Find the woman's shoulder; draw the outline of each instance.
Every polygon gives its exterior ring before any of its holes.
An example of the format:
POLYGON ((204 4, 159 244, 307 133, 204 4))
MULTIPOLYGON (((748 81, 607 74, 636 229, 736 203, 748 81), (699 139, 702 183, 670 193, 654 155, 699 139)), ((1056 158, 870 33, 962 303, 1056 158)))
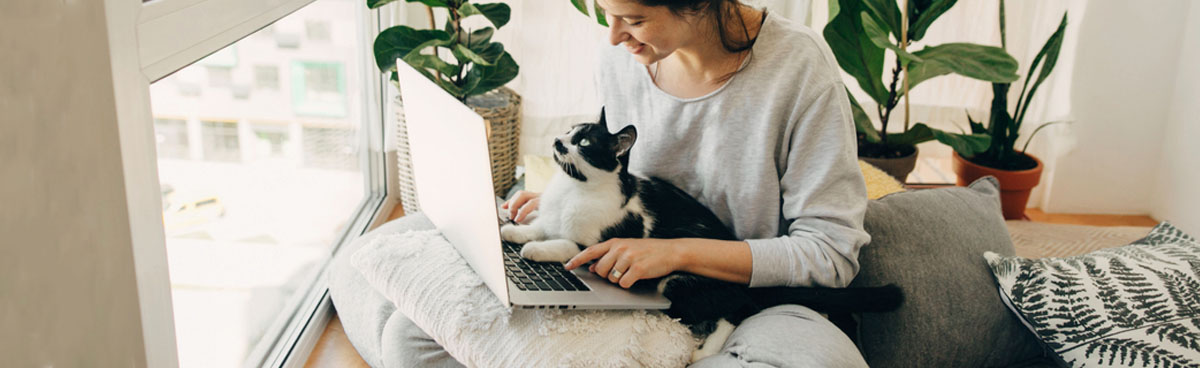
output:
POLYGON ((820 84, 833 83, 840 84, 840 69, 828 45, 818 32, 802 24, 772 13, 768 15, 753 49, 753 58, 760 60, 760 64, 778 77, 799 78, 810 83, 816 82, 820 84))

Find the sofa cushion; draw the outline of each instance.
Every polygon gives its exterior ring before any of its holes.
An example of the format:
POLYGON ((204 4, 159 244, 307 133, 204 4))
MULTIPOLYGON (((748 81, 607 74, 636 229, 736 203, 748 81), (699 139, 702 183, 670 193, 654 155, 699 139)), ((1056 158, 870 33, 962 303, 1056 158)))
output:
POLYGON ((1193 238, 1165 222, 1152 229, 1146 237, 1123 247, 1111 248, 1071 257, 1031 259, 987 253, 986 258, 999 284, 1000 294, 1017 315, 1070 367, 1111 366, 1135 367, 1200 366, 1200 246, 1193 238))
POLYGON ((871 235, 871 242, 862 248, 859 257, 861 269, 851 286, 877 286, 895 283, 905 291, 905 303, 895 312, 860 315, 856 341, 870 366, 901 367, 983 367, 1012 366, 1040 358, 1043 354, 1037 340, 1005 307, 996 291, 992 275, 981 254, 986 251, 1012 256, 1014 252, 1001 212, 996 178, 984 177, 966 187, 943 188, 895 193, 869 202, 864 221, 865 230, 871 235))

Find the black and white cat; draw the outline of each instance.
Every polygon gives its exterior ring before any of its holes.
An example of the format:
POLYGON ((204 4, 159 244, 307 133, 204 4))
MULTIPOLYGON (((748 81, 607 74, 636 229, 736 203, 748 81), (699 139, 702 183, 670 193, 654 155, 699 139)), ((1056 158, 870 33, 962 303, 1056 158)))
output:
MULTIPOLYGON (((560 169, 552 178, 541 196, 538 216, 527 225, 505 225, 500 229, 503 240, 524 244, 520 254, 527 259, 542 262, 566 262, 586 248, 612 238, 702 238, 724 240, 737 240, 734 234, 708 209, 683 191, 662 179, 637 177, 627 171, 629 151, 637 139, 636 127, 629 126, 614 135, 608 132, 603 111, 599 123, 578 124, 553 142, 554 158, 560 169)), ((696 336, 707 339, 693 357, 694 361, 717 352, 736 324, 768 307, 784 304, 801 304, 822 312, 880 312, 895 309, 902 301, 901 291, 893 285, 873 288, 750 288, 744 285, 683 273, 676 273, 660 279, 638 281, 644 286, 646 282, 654 283, 673 304, 665 313, 688 326, 696 336)))

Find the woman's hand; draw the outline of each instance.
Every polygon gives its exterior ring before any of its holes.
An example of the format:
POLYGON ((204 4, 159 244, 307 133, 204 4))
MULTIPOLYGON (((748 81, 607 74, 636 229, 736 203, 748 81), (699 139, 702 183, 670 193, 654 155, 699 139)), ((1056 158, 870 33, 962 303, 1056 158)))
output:
POLYGON ((599 260, 588 269, 592 272, 624 288, 629 288, 638 280, 662 277, 680 269, 683 262, 682 249, 674 239, 612 239, 589 247, 564 264, 567 270, 572 270, 592 260, 599 260))
POLYGON ((516 192, 512 198, 501 206, 501 208, 509 211, 509 219, 517 223, 522 223, 529 214, 538 208, 540 201, 540 193, 523 191, 521 190, 516 192))

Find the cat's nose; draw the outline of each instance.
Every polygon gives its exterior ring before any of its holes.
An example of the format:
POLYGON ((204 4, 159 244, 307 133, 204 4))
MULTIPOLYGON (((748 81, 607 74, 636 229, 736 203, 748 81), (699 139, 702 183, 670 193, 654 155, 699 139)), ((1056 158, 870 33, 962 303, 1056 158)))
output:
POLYGON ((568 153, 568 149, 564 146, 561 139, 556 139, 554 143, 554 146, 555 150, 561 154, 565 154, 568 153))

